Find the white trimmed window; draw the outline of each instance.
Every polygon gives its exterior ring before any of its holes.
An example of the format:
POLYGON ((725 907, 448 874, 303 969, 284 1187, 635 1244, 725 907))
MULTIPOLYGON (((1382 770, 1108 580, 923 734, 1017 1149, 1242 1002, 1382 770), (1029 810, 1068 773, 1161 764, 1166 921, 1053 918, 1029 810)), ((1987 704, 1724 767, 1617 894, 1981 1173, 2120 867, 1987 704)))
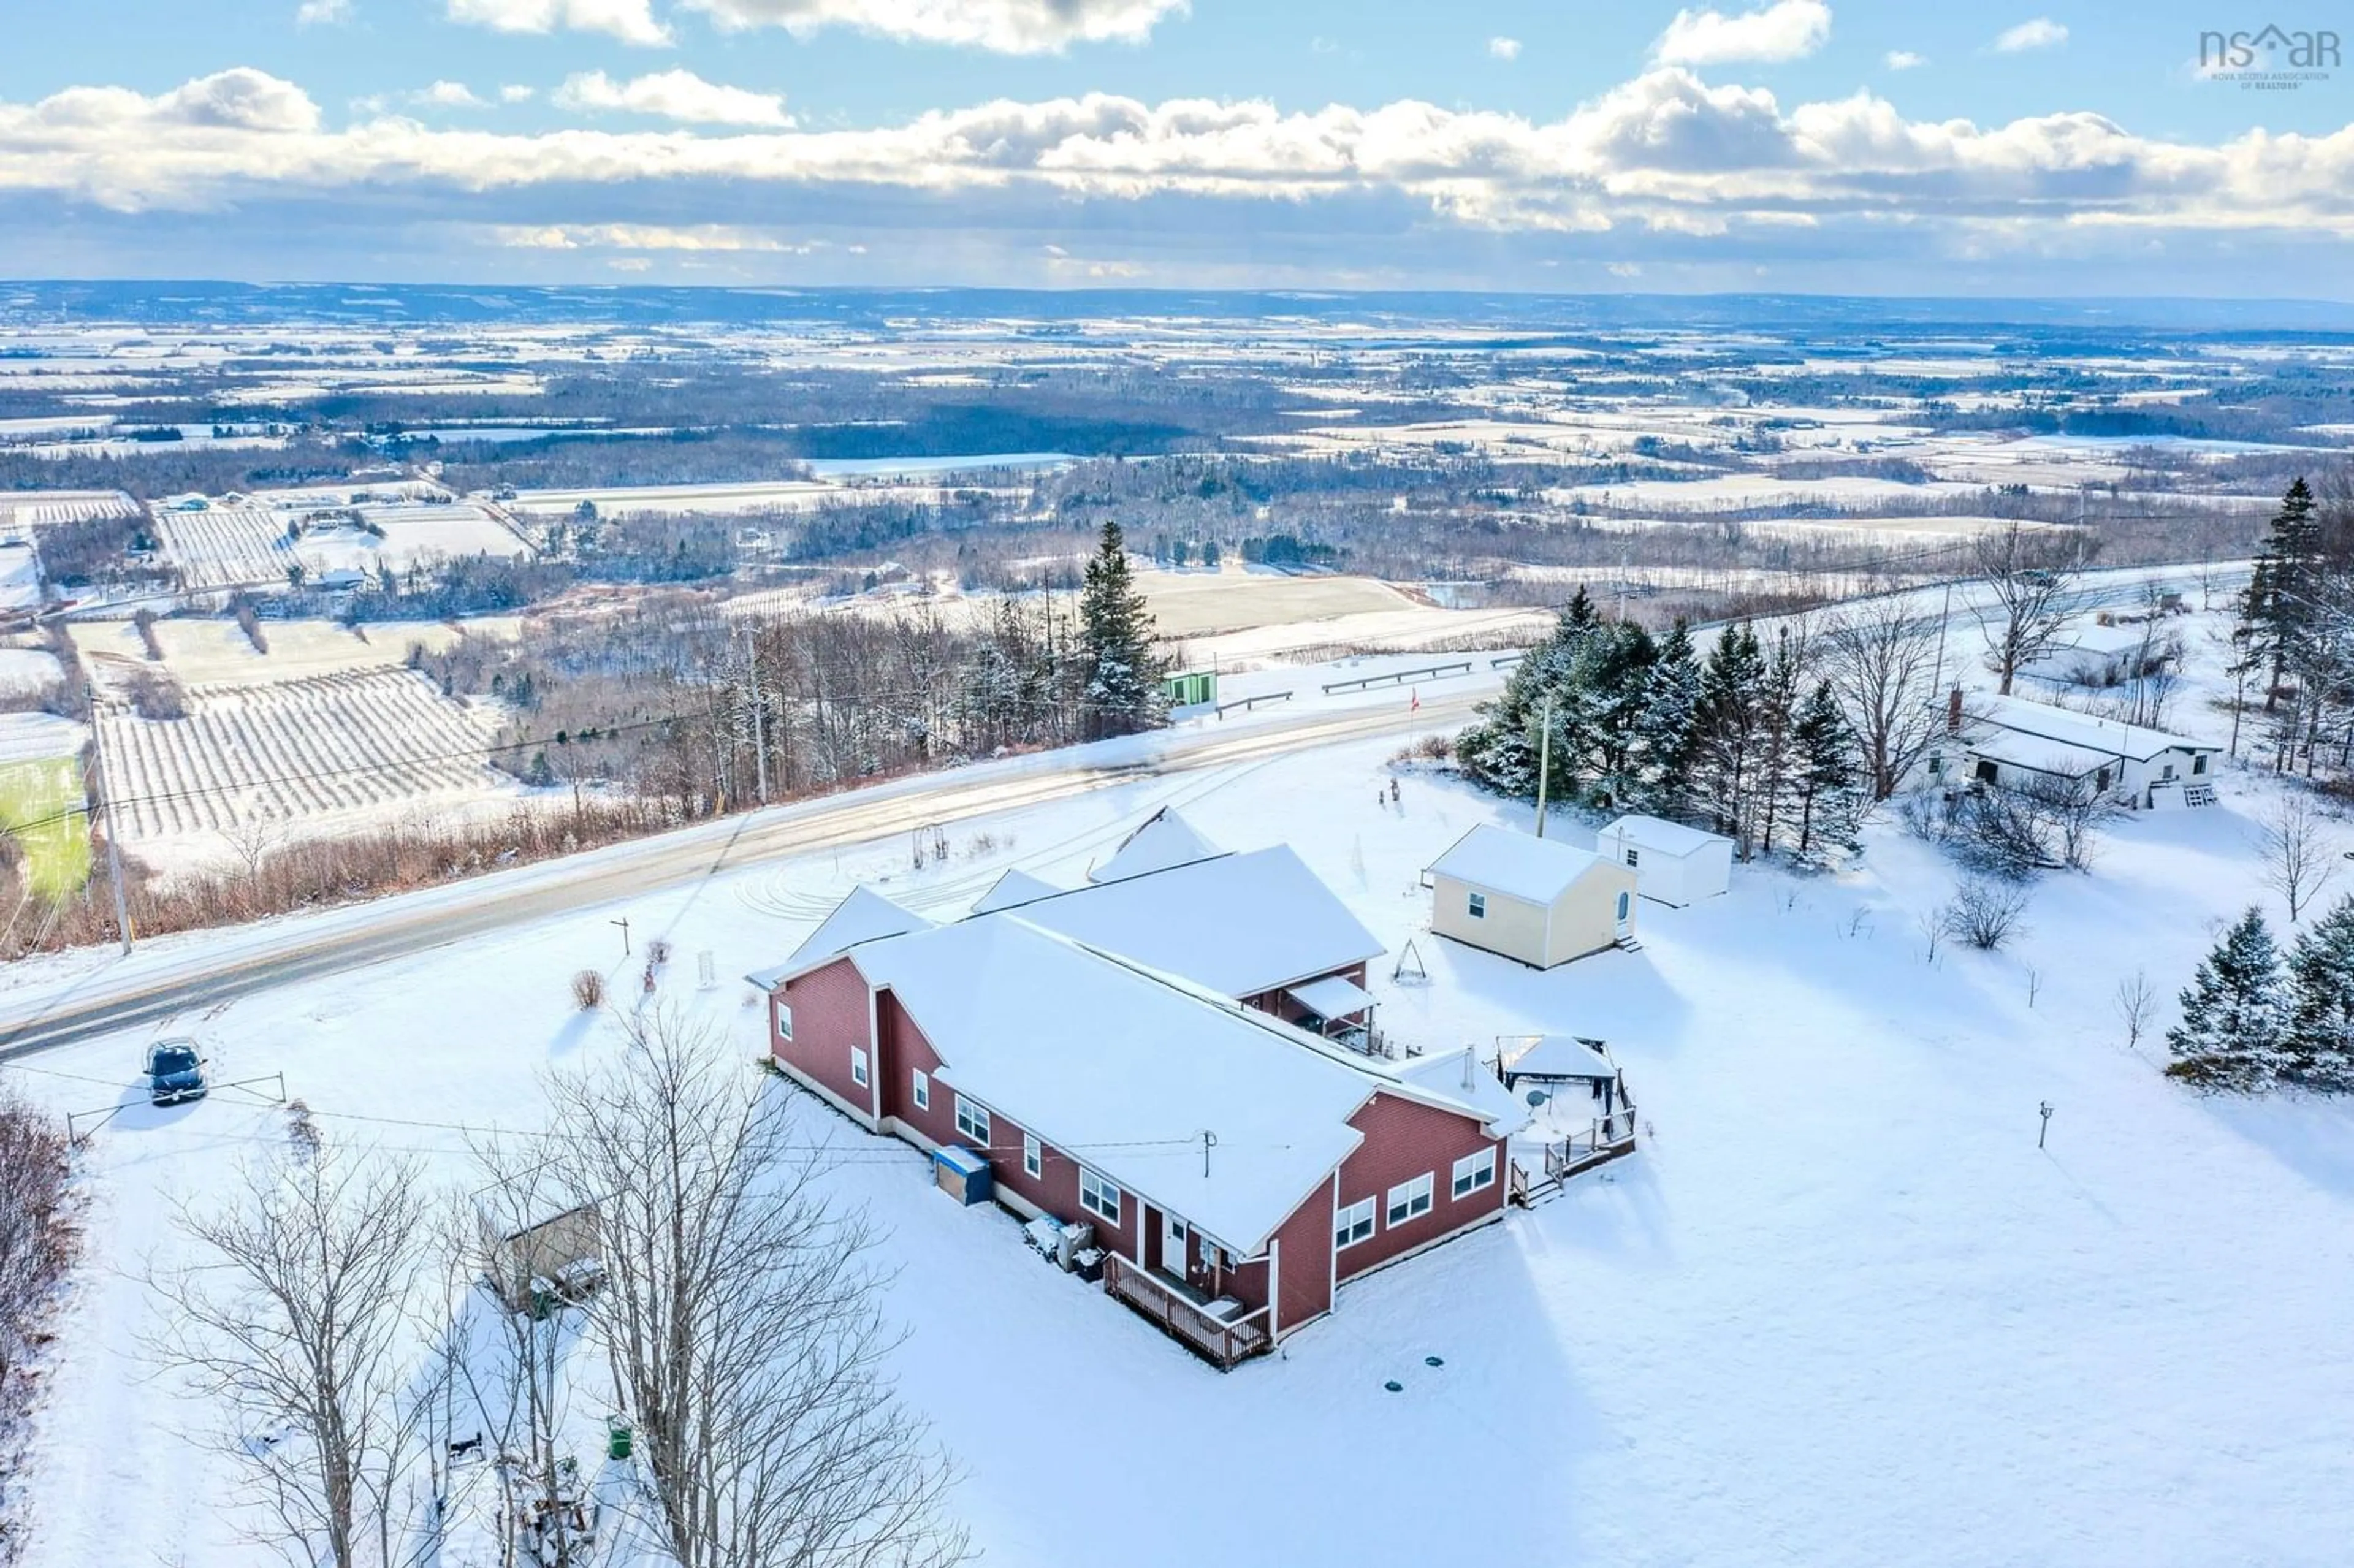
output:
POLYGON ((1038 1139, 1034 1135, 1024 1133, 1023 1140, 1023 1169, 1027 1175, 1034 1178, 1041 1177, 1043 1167, 1043 1151, 1038 1139))
POLYGON ((1083 1166, 1080 1172, 1080 1206, 1116 1226, 1121 1222, 1123 1197, 1121 1189, 1083 1166))
POLYGON ((1394 1227, 1429 1212, 1433 1202, 1434 1181, 1432 1174, 1426 1173, 1407 1182, 1392 1187, 1386 1195, 1386 1224, 1394 1227))
POLYGON ((1335 1228, 1335 1246, 1337 1251, 1373 1236, 1375 1225, 1375 1200, 1369 1197, 1337 1211, 1335 1228))
POLYGON ((1496 1152, 1491 1147, 1453 1162, 1452 1198, 1459 1200, 1493 1184, 1496 1174, 1496 1152))
POLYGON ((780 1039, 790 1043, 793 1037, 793 1023, 792 1010, 790 1004, 779 1002, 774 1007, 776 1033, 780 1039))
POLYGON ((1630 868, 1638 867, 1639 863, 1639 852, 1638 848, 1630 845, 1625 848, 1625 864, 1630 868))
POLYGON ((869 1058, 867 1051, 864 1048, 853 1047, 851 1053, 851 1075, 854 1083, 861 1087, 869 1085, 869 1058))
POLYGON ((930 1101, 930 1081, 927 1073, 919 1069, 913 1071, 912 1090, 914 1104, 918 1108, 928 1109, 930 1101))
POLYGON ((1467 906, 1469 916, 1475 918, 1485 918, 1487 902, 1485 895, 1477 892, 1469 894, 1467 906))
POLYGON ((991 1140, 991 1117, 986 1108, 960 1095, 956 1098, 956 1127, 959 1133, 985 1148, 991 1140))

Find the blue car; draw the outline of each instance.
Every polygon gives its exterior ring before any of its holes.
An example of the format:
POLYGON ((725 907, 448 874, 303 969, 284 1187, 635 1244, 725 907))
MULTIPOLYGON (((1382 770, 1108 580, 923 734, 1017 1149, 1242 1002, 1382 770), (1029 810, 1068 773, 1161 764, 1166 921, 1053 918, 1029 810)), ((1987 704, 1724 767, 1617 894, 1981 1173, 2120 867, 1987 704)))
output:
POLYGON ((156 1042, 148 1048, 146 1065, 152 1104, 161 1107, 204 1098, 207 1091, 204 1069, 205 1063, 195 1042, 184 1038, 156 1042))

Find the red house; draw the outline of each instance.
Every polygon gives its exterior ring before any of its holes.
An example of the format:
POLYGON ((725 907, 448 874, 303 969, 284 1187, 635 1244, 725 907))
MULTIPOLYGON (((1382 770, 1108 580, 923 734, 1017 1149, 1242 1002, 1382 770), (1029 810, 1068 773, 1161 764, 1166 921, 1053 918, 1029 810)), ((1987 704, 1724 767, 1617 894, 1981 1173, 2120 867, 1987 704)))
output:
MULTIPOLYGON (((1264 1351, 1331 1309, 1340 1284, 1501 1216, 1507 1193, 1505 1139, 1525 1119, 1516 1101, 1467 1054, 1392 1064, 1299 1029, 1256 1001, 1334 972, 1333 955, 1362 975, 1369 935, 1316 928, 1314 897, 1286 920, 1278 907, 1182 938, 1201 882, 1165 883, 1161 920, 1141 920, 1124 900, 1079 917, 1084 902, 1193 869, 1178 867, 933 925, 865 890, 852 895, 782 969, 751 978, 770 994, 770 1046, 779 1067, 865 1128, 928 1149, 959 1144, 989 1161, 996 1200, 1017 1213, 1092 1224, 1108 1290, 1222 1367, 1264 1351), (1267 948, 1246 966, 1230 933, 1235 925, 1280 925, 1312 938, 1267 948), (1150 959, 1048 926, 1096 925, 1153 949, 1150 959), (1214 970, 1221 986, 1174 966, 1214 970)), ((1331 905, 1338 901, 1286 850, 1195 863, 1246 863, 1224 875, 1296 887, 1291 865, 1331 905)))

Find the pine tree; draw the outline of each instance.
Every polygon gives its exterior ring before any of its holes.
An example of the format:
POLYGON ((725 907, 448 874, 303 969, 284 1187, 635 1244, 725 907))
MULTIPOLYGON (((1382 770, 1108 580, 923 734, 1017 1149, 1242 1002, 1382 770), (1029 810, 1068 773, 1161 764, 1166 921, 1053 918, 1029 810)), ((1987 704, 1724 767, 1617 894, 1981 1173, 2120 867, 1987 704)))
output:
POLYGON ((2286 1064, 2287 1001, 2276 945, 2258 908, 2252 906, 2199 966, 2191 984, 2179 994, 2183 1019, 2167 1033, 2168 1044, 2176 1059, 2168 1069, 2169 1075, 2206 1089, 2248 1094, 2271 1086, 2286 1064))
POLYGON ((1825 849, 1853 845, 1872 789, 1855 735, 1827 683, 1819 684, 1802 705, 1793 726, 1794 749, 1799 763, 1796 772, 1798 854, 1803 858, 1816 857, 1825 849))
POLYGON ((2300 936, 2286 960, 2292 997, 2286 1064, 2280 1074, 2284 1079, 2305 1086, 2336 1092, 2354 1092, 2354 895, 2348 895, 2300 936))
MULTIPOLYGON (((1482 722, 1464 731, 1457 742, 1457 758, 1476 781, 1512 799, 1536 798, 1542 718, 1549 697, 1559 710, 1582 648, 1600 623, 1583 588, 1557 618, 1552 635, 1517 665, 1497 700, 1481 705, 1482 722)), ((1555 745, 1548 794, 1559 799, 1570 763, 1563 747, 1555 745)), ((1564 715, 1555 711, 1555 741, 1561 740, 1564 715)))
POLYGON ((2284 673, 2295 660, 2317 609, 2322 539, 2312 494, 2303 477, 2293 481, 2260 546, 2242 607, 2240 637, 2253 660, 2270 671, 2264 709, 2274 711, 2284 673))
POLYGON ((1633 767, 1639 783, 1631 801, 1648 813, 1671 820, 1684 820, 1694 813, 1691 773, 1696 720, 1704 692, 1704 675, 1685 621, 1680 619, 1658 646, 1647 676, 1642 705, 1633 719, 1633 767))
POLYGON ((1755 846, 1758 773, 1761 762, 1761 734, 1759 726, 1768 673, 1764 652, 1753 629, 1745 622, 1726 629, 1720 636, 1705 668, 1695 718, 1690 775, 1693 803, 1717 832, 1734 836, 1744 860, 1755 846))
POLYGON ((1086 673, 1084 698, 1089 708, 1089 734, 1098 737, 1128 734, 1160 725, 1165 719, 1166 699, 1161 688, 1164 666, 1155 645, 1155 624, 1141 593, 1134 587, 1119 525, 1108 521, 1104 524, 1098 549, 1086 568, 1080 609, 1082 654, 1086 673))

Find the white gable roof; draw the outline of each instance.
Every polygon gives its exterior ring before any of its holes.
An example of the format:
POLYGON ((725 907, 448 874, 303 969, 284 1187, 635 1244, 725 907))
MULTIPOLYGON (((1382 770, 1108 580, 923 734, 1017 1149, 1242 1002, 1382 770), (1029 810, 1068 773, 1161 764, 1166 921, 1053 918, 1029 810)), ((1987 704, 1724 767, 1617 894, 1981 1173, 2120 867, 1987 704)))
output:
POLYGON ((1016 868, 1008 870, 973 904, 969 914, 984 914, 1055 895, 1065 890, 1016 868))
POLYGON ((2194 752, 2217 750, 2216 747, 2147 727, 2125 724, 2013 696, 1980 695, 1969 701, 1967 716, 1978 724, 2116 758, 2143 761, 2168 749, 2194 752))
POLYGON ((1378 957, 1384 946, 1287 845, 1246 853, 1224 854, 1075 890, 1021 906, 1023 917, 1041 927, 1183 978, 1228 998, 1244 998, 1378 957))
POLYGON ((1730 844, 1730 840, 1680 823, 1647 815, 1629 815, 1617 820, 1603 830, 1603 836, 1617 838, 1638 847, 1678 858, 1717 843, 1730 844))
POLYGON ((1088 873, 1089 882, 1103 884, 1217 856, 1225 853, 1171 808, 1162 808, 1128 835, 1109 858, 1088 873))
POLYGON ((1430 872, 1532 903, 1549 906, 1592 868, 1605 863, 1597 854, 1550 839, 1544 839, 1483 823, 1463 836, 1431 865, 1430 872))
POLYGON ((931 927, 935 923, 862 885, 843 900, 786 961, 785 973, 832 958, 862 943, 931 927))
POLYGON ((1362 1140, 1347 1120, 1381 1085, 1378 1075, 1333 1058, 1300 1031, 1043 930, 1021 914, 995 914, 861 948, 852 958, 873 984, 889 989, 944 1060, 936 1078, 978 1100, 1123 1187, 1182 1215, 1229 1247, 1252 1254, 1362 1140), (1204 1170, 1203 1132, 1215 1137, 1204 1170))

